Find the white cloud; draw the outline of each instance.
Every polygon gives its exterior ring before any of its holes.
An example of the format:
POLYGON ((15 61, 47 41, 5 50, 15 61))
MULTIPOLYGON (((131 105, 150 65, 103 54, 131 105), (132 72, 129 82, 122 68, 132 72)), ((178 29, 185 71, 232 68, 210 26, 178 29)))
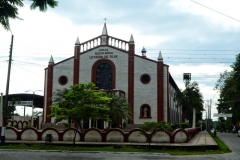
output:
MULTIPOLYGON (((240 23, 196 4, 190 1, 182 0, 148 1, 142 0, 130 2, 126 0, 119 2, 109 0, 99 1, 74 0, 70 2, 61 2, 57 8, 51 9, 44 13, 37 11, 30 11, 28 6, 19 9, 20 17, 24 19, 23 21, 15 20, 10 21, 12 31, 14 35, 13 56, 13 61, 9 93, 21 93, 27 90, 43 90, 44 70, 47 67, 50 56, 53 55, 55 62, 71 57, 73 54, 74 44, 78 36, 81 43, 101 35, 104 23, 103 18, 107 16, 107 27, 109 35, 121 39, 128 41, 133 33, 136 47, 136 54, 139 54, 144 45, 147 51, 147 56, 157 60, 158 54, 161 49, 173 49, 173 51, 163 50, 162 55, 167 56, 173 52, 182 53, 176 55, 175 59, 192 55, 176 49, 203 49, 223 50, 225 49, 232 50, 229 56, 227 52, 215 53, 216 58, 230 56, 240 51, 239 41, 240 23)), ((169 65, 170 72, 179 87, 184 88, 182 78, 182 74, 188 72, 192 73, 192 80, 198 81, 202 91, 204 98, 209 99, 213 97, 214 93, 213 88, 220 73, 229 68, 230 63, 219 65, 210 61, 206 64, 200 63, 194 63, 190 60, 180 65, 166 61, 164 62, 169 65)), ((7 62, 9 54, 9 47, 11 40, 11 33, 6 31, 0 25, 0 70, 1 74, 0 79, 0 92, 5 93, 7 72, 7 62)), ((240 4, 239 0, 222 1, 215 0, 209 1, 205 0, 199 1, 200 3, 233 17, 240 17, 240 11, 238 7, 240 4)), ((209 57, 208 52, 204 51, 205 57, 209 57)), ((216 94, 215 98, 219 97, 216 94)))

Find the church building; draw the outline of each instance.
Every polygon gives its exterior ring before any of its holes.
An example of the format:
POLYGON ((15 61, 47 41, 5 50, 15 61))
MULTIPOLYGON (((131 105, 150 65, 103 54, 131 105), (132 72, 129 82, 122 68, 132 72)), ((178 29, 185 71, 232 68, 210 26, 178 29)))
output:
POLYGON ((107 31, 106 22, 101 35, 81 44, 78 38, 75 43, 74 52, 73 56, 57 63, 54 63, 53 57, 51 55, 48 66, 45 70, 44 91, 44 96, 43 123, 49 123, 54 121, 46 115, 50 115, 51 98, 56 89, 68 88, 72 85, 76 84, 93 82, 99 90, 118 92, 125 96, 132 108, 133 118, 126 123, 133 125, 143 124, 145 122, 158 122, 165 121, 169 123, 180 122, 182 121, 182 116, 181 107, 177 107, 174 101, 174 95, 178 89, 178 87, 169 72, 169 66, 164 64, 161 52, 159 52, 158 59, 155 60, 147 58, 146 51, 144 47, 143 47, 141 55, 136 54, 135 49, 135 44, 133 36, 131 34, 129 41, 124 40, 110 36, 107 31))

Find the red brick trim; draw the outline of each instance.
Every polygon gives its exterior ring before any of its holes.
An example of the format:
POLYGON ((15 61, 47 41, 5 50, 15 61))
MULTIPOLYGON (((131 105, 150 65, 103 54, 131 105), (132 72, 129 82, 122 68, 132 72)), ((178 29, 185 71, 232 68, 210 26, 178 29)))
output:
POLYGON ((91 75, 92 79, 92 81, 95 85, 96 83, 96 70, 98 66, 102 63, 109 63, 107 64, 111 65, 112 69, 112 86, 114 90, 116 87, 116 69, 115 65, 111 60, 107 59, 101 59, 99 60, 98 60, 93 64, 92 69, 92 77, 91 75))
POLYGON ((170 88, 169 82, 169 69, 167 66, 167 84, 166 82, 167 86, 167 112, 168 118, 167 116, 167 121, 170 122, 170 101, 169 103, 170 96, 169 98, 170 94, 169 96, 170 90, 169 86, 170 88))
POLYGON ((127 123, 133 124, 134 122, 134 114, 133 116, 134 112, 134 62, 135 44, 129 44, 129 48, 128 61, 128 101, 131 107, 132 119, 127 121, 129 122, 127 123))
POLYGON ((163 100, 163 92, 164 94, 163 89, 164 82, 163 79, 164 78, 163 71, 163 62, 158 62, 157 65, 157 121, 160 122, 164 120, 163 109, 164 105, 163 100))
POLYGON ((47 102, 46 105, 46 111, 45 108, 45 97, 47 100, 46 89, 47 91, 46 86, 48 86, 47 83, 48 83, 47 74, 47 69, 45 69, 44 80, 44 90, 43 105, 43 117, 42 122, 46 122, 46 118, 45 115, 47 108, 47 102))
POLYGON ((50 107, 52 104, 51 100, 53 87, 53 65, 48 65, 48 69, 47 84, 47 100, 46 104, 47 102, 46 111, 46 121, 47 123, 51 122, 51 118, 47 116, 51 113, 50 108, 50 107))
POLYGON ((80 66, 80 46, 75 46, 74 61, 74 65, 73 80, 73 84, 78 84, 79 82, 79 78, 80 78, 79 76, 80 72, 79 74, 80 66))

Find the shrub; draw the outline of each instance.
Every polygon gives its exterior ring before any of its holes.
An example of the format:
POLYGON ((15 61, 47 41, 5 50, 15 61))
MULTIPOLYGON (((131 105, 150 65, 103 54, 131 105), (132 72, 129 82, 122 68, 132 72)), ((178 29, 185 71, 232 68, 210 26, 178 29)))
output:
POLYGON ((182 121, 181 126, 182 129, 189 128, 189 123, 187 122, 183 122, 182 121))
POLYGON ((181 125, 180 124, 175 122, 176 123, 171 124, 171 130, 173 131, 179 128, 181 128, 181 125))
POLYGON ((25 128, 30 128, 30 126, 28 125, 26 125, 25 128))

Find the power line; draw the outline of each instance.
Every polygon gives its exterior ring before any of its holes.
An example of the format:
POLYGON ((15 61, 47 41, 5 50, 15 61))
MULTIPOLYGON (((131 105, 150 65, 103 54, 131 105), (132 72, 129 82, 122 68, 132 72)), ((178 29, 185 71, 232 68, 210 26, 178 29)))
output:
POLYGON ((44 77, 42 76, 41 76, 31 71, 25 69, 15 64, 12 65, 16 66, 17 66, 17 67, 22 69, 26 71, 36 75, 40 77, 44 77))
MULTIPOLYGON (((228 51, 240 52, 240 49, 234 50, 220 49, 153 49, 149 48, 151 49, 146 49, 147 51, 150 50, 157 50, 162 51, 163 50, 178 51, 190 51, 205 52, 206 51, 217 52, 222 51, 220 52, 225 51, 223 52, 228 51)), ((139 49, 137 50, 141 50, 143 49, 139 49)))
POLYGON ((193 0, 189 0, 191 1, 206 8, 218 13, 227 17, 236 21, 240 22, 240 20, 234 18, 225 14, 211 8, 197 2, 193 0))

